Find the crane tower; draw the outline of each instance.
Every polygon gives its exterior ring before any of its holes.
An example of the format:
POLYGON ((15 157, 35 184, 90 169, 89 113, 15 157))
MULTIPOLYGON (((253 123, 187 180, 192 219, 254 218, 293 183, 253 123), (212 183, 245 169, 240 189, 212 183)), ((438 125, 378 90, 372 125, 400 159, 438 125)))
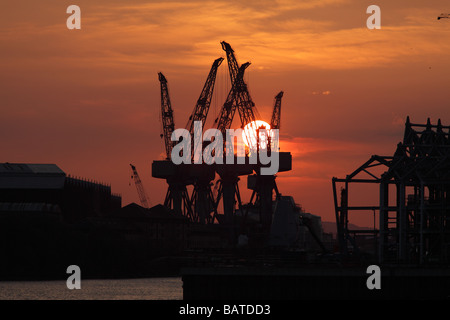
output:
POLYGON ((143 207, 148 208, 150 207, 150 202, 148 197, 145 191, 141 180, 138 174, 136 167, 132 164, 130 164, 130 165, 132 172, 132 178, 135 184, 138 194, 141 204, 143 207))

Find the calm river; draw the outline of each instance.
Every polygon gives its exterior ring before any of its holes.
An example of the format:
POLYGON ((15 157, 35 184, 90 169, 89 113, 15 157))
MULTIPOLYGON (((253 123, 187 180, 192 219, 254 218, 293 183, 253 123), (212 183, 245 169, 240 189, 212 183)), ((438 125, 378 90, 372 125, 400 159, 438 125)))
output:
POLYGON ((66 285, 66 281, 0 281, 0 300, 182 300, 183 296, 182 287, 182 281, 180 277, 174 277, 172 278, 158 278, 103 280, 81 280, 81 289, 77 289, 69 290, 66 285))

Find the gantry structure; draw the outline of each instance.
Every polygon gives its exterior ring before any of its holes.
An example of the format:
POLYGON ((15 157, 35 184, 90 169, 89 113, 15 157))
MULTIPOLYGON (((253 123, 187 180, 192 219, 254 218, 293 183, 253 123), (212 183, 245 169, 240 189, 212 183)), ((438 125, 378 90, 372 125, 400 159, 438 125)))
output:
MULTIPOLYGON (((171 160, 171 154, 176 141, 171 140, 175 128, 174 113, 171 105, 167 79, 163 74, 159 73, 161 92, 161 113, 163 128, 161 136, 164 140, 166 151, 166 159, 153 161, 152 166, 152 177, 164 179, 169 183, 164 205, 173 210, 182 214, 187 217, 193 222, 203 224, 218 223, 231 227, 234 231, 236 224, 236 211, 244 212, 238 184, 241 176, 249 176, 250 180, 254 177, 258 182, 254 188, 252 197, 260 212, 261 222, 269 231, 273 213, 272 206, 273 191, 279 194, 275 182, 275 175, 264 177, 260 176, 261 163, 250 163, 247 152, 242 163, 235 154, 234 164, 217 164, 196 163, 175 165, 171 160), (211 190, 216 173, 219 177, 216 196, 211 190), (193 185, 193 190, 190 196, 187 187, 193 185), (223 215, 217 215, 221 203, 223 215)), ((225 143, 227 130, 231 128, 236 112, 239 116, 241 129, 250 124, 256 131, 256 121, 259 115, 244 79, 245 70, 250 66, 249 62, 239 64, 230 45, 223 41, 221 45, 226 55, 231 84, 231 88, 212 127, 221 131, 225 143)), ((186 126, 193 140, 195 129, 195 121, 201 121, 204 128, 213 93, 218 68, 224 59, 219 58, 214 61, 202 91, 186 126)), ((290 153, 277 150, 268 150, 279 153, 279 172, 292 170, 292 159, 290 153)), ((279 130, 282 91, 275 98, 274 108, 271 123, 275 128, 279 130)), ((193 163, 196 153, 195 148, 191 148, 193 163)), ((227 152, 235 152, 224 148, 222 155, 225 158, 227 152)))
POLYGON ((426 124, 413 124, 408 116, 406 120, 403 141, 398 144, 393 156, 384 156, 374 155, 362 165, 344 178, 333 178, 332 183, 338 236, 340 251, 345 255, 370 252, 379 263, 431 264, 447 264, 450 259, 450 126, 444 126, 439 119, 435 125, 428 119, 426 124), (359 199, 354 199, 355 191, 362 188, 361 184, 375 185, 375 195, 378 199, 378 203, 365 206, 361 205, 359 199), (361 214, 374 216, 374 228, 352 229, 351 218, 361 214), (372 245, 366 245, 369 239, 372 245))

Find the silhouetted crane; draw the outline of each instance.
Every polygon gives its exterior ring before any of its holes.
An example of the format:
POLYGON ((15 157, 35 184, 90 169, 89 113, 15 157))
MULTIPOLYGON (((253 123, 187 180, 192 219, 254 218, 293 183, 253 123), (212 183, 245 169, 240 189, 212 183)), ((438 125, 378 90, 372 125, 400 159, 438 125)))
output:
MULTIPOLYGON (((211 210, 216 215, 212 192, 209 186, 210 180, 214 178, 214 171, 212 167, 202 168, 205 170, 190 170, 188 166, 174 166, 170 163, 171 157, 171 153, 176 141, 172 141, 171 137, 174 130, 174 121, 172 108, 166 78, 159 72, 159 78, 161 85, 161 106, 163 130, 162 138, 164 136, 166 152, 166 162, 154 163, 152 171, 154 176, 165 177, 169 185, 164 204, 167 208, 173 208, 176 212, 181 213, 194 222, 211 222, 215 219, 210 214, 211 210), (193 195, 189 197, 186 186, 194 183, 193 195)), ((214 62, 192 113, 187 123, 186 128, 189 132, 191 136, 191 157, 193 158, 195 151, 194 137, 195 133, 195 121, 201 121, 203 129, 209 111, 215 83, 218 68, 224 59, 219 57, 214 62)))
POLYGON ((270 124, 270 128, 273 129, 280 129, 281 109, 281 101, 284 93, 281 91, 276 95, 275 100, 272 116, 270 124))
MULTIPOLYGON (((244 80, 244 73, 246 69, 250 64, 249 62, 242 64, 240 67, 235 57, 234 51, 229 44, 223 41, 222 48, 226 53, 232 87, 224 104, 221 109, 218 117, 215 121, 216 128, 220 130, 225 142, 226 134, 226 130, 230 128, 237 108, 240 118, 242 127, 252 122, 255 123, 254 104, 251 98, 244 80)), ((237 165, 233 166, 226 166, 217 165, 216 172, 220 175, 220 179, 215 187, 218 188, 215 203, 216 209, 222 198, 223 200, 223 211, 225 224, 231 225, 234 218, 235 208, 235 204, 238 204, 240 211, 243 212, 243 208, 238 185, 239 176, 252 173, 252 169, 237 165)), ((231 148, 225 152, 235 153, 231 148)))
POLYGON ((441 15, 437 17, 437 20, 439 20, 443 18, 450 18, 450 14, 446 14, 442 13, 441 15))
POLYGON ((245 63, 239 68, 238 73, 233 83, 232 82, 232 87, 228 94, 227 98, 220 111, 218 116, 215 121, 215 125, 217 129, 221 131, 225 138, 226 129, 230 129, 233 121, 235 112, 237 108, 237 96, 242 87, 243 77, 245 70, 249 65, 249 63, 245 63))
POLYGON ((165 143, 166 155, 166 159, 169 160, 171 159, 171 153, 174 146, 175 142, 171 140, 172 133, 175 129, 174 124, 173 110, 171 104, 168 88, 167 81, 164 75, 160 72, 159 74, 158 72, 161 90, 161 106, 162 118, 163 134, 161 134, 161 137, 164 138, 165 143))
POLYGON ((164 206, 174 211, 178 214, 182 214, 192 220, 194 215, 192 208, 192 205, 186 187, 189 184, 184 175, 184 167, 180 166, 179 167, 175 166, 171 160, 171 156, 172 150, 175 145, 176 141, 172 141, 171 137, 175 129, 174 126, 174 117, 168 89, 167 80, 161 72, 158 73, 161 91, 161 108, 163 132, 160 137, 164 138, 166 153, 166 159, 162 161, 154 161, 152 165, 152 177, 165 178, 168 184, 168 188, 164 202, 164 206))
MULTIPOLYGON (((213 223, 217 216, 217 212, 211 187, 211 181, 215 175, 213 168, 204 166, 199 170, 190 170, 190 176, 192 177, 194 186, 190 200, 193 208, 193 214, 192 219, 194 222, 207 223, 213 223)), ((201 136, 202 132, 195 132, 195 121, 201 121, 202 125, 202 131, 206 122, 207 116, 209 111, 218 69, 224 59, 219 57, 213 63, 203 88, 192 113, 188 121, 186 128, 189 132, 191 136, 191 158, 193 161, 198 147, 202 148, 202 143, 198 145, 194 143, 195 133, 201 136)))
POLYGON ((145 191, 141 180, 139 176, 135 166, 132 164, 130 164, 131 170, 132 170, 132 174, 131 178, 134 180, 140 201, 142 206, 146 208, 150 208, 150 202, 147 195, 145 191))
MULTIPOLYGON (((234 54, 234 51, 229 44, 224 41, 221 41, 222 47, 226 52, 231 81, 233 86, 234 83, 238 84, 238 90, 236 94, 236 104, 239 114, 241 122, 241 126, 243 127, 249 123, 254 122, 256 119, 255 114, 257 114, 256 108, 248 90, 248 88, 243 78, 237 82, 236 81, 239 71, 238 63, 234 54)), ((247 68, 250 64, 250 62, 246 62, 247 68)))
POLYGON ((193 139, 194 141, 194 125, 195 121, 202 121, 202 128, 204 127, 210 107, 212 97, 214 89, 218 67, 219 67, 224 59, 223 58, 219 58, 214 61, 207 78, 202 91, 199 97, 192 113, 187 123, 186 128, 189 132, 191 136, 191 147, 192 155, 196 154, 195 153, 193 139))
MULTIPOLYGON (((273 110, 270 124, 270 128, 271 130, 275 129, 279 130, 280 129, 281 117, 281 102, 283 95, 283 91, 280 91, 275 97, 274 107, 273 110)), ((271 150, 272 148, 272 142, 270 142, 268 146, 271 150)), ((270 136, 269 136, 269 142, 272 137, 270 136)), ((280 151, 278 150, 273 150, 276 151, 280 151)))

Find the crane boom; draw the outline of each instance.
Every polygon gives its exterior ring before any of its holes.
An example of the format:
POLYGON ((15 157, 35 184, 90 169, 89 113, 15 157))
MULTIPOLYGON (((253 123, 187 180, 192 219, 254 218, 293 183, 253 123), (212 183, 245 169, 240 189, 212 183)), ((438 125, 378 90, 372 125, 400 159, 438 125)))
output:
POLYGON ((149 208, 149 202, 147 194, 146 194, 140 178, 137 172, 136 167, 132 164, 130 164, 132 172, 132 179, 134 180, 138 194, 140 201, 143 207, 148 208, 149 208))
POLYGON ((248 67, 249 63, 247 63, 242 65, 239 69, 236 79, 233 83, 232 87, 228 94, 227 98, 220 111, 219 116, 215 119, 216 124, 216 128, 221 131, 223 136, 225 136, 226 130, 230 128, 232 123, 237 106, 237 102, 236 98, 238 94, 241 89, 243 81, 243 76, 246 68, 248 67))
MULTIPOLYGON (((256 120, 255 114, 259 115, 258 114, 257 110, 248 90, 248 88, 243 77, 238 86, 239 90, 236 94, 236 102, 241 122, 242 127, 256 120)), ((229 44, 224 41, 221 42, 223 49, 226 53, 230 75, 230 77, 232 84, 236 82, 237 74, 238 76, 239 70, 238 63, 234 54, 234 51, 229 44)), ((247 61, 247 68, 251 64, 247 61)))
POLYGON ((171 159, 171 153, 175 142, 171 140, 172 133, 175 128, 174 122, 173 111, 171 104, 168 88, 167 81, 164 75, 160 71, 158 74, 160 83, 161 91, 161 107, 162 117, 163 135, 165 143, 166 155, 167 160, 171 159))
POLYGON ((281 100, 283 96, 283 90, 276 95, 275 100, 272 116, 270 126, 271 129, 280 129, 281 108, 281 100))
POLYGON ((194 129, 194 121, 202 121, 202 127, 204 126, 209 110, 210 106, 216 78, 218 68, 221 64, 224 59, 223 58, 219 58, 214 61, 201 93, 186 126, 186 128, 190 133, 193 137, 194 129))
POLYGON ((256 121, 255 112, 255 105, 249 93, 248 88, 246 84, 242 78, 239 84, 240 84, 239 89, 237 96, 237 105, 242 127, 243 127, 249 123, 256 121))
MULTIPOLYGON (((209 110, 214 89, 215 82, 218 68, 221 64, 224 59, 222 58, 217 58, 213 63, 201 93, 185 128, 189 131, 191 138, 191 146, 197 146, 194 142, 194 125, 195 121, 202 121, 202 128, 204 128, 209 110)), ((191 148, 192 157, 194 157, 195 151, 195 147, 191 148)))
POLYGON ((234 54, 234 51, 228 43, 224 41, 221 42, 222 48, 226 53, 226 57, 227 57, 229 71, 231 83, 232 86, 234 83, 238 74, 239 66, 237 62, 237 60, 234 54))

